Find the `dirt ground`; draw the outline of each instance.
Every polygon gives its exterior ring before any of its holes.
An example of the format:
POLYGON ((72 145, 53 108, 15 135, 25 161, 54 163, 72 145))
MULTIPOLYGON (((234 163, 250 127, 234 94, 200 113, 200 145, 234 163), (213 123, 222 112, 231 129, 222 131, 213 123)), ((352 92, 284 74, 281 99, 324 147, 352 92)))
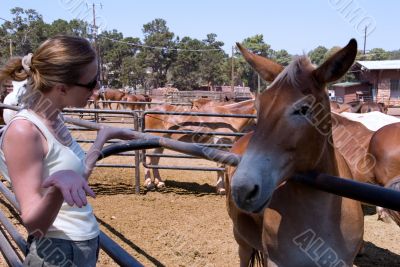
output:
MULTIPOLYGON (((161 170, 161 174, 166 180, 167 189, 160 191, 145 192, 142 187, 140 195, 135 195, 133 187, 134 170, 118 168, 97 168, 93 173, 90 179, 90 185, 98 196, 94 199, 90 199, 99 222, 101 229, 145 266, 238 266, 239 262, 237 251, 237 246, 232 233, 232 225, 225 206, 225 196, 216 195, 214 185, 216 176, 214 172, 199 172, 168 170, 161 170)), ((366 208, 365 223, 365 254, 356 259, 355 266, 363 267, 376 266, 400 266, 400 242, 399 229, 393 222, 388 224, 378 221, 374 208, 366 208)), ((178 161, 180 165, 191 165, 195 166, 204 165, 214 166, 217 164, 199 160, 193 160, 187 159, 178 161)), ((119 266, 101 250, 98 266, 119 266)), ((114 156, 109 158, 103 162, 126 163, 134 163, 132 158, 114 156)), ((0 208, 10 218, 15 218, 8 212, 8 206, 4 200, 0 198, 0 208)), ((27 235, 17 220, 12 219, 20 231, 27 235)), ((164 159, 161 163, 172 163, 173 159, 164 159)), ((6 266, 4 259, 0 259, 0 266, 6 266)), ((89 133, 85 133, 81 136, 90 137, 89 133)))

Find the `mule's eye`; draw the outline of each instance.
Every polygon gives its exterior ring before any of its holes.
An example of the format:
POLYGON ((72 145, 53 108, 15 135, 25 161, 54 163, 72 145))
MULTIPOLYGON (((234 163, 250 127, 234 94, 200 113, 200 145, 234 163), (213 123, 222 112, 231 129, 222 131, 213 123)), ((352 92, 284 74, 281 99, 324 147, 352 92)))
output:
POLYGON ((302 105, 302 106, 295 110, 294 109, 293 115, 298 115, 305 116, 309 113, 310 109, 310 106, 306 105, 302 105))

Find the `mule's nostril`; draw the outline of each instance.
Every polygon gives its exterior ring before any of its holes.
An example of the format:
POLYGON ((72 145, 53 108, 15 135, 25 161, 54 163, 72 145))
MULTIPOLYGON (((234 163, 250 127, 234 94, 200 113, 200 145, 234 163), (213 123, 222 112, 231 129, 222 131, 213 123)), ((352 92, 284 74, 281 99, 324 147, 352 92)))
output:
POLYGON ((258 185, 254 185, 254 187, 246 196, 246 202, 252 202, 254 198, 258 195, 259 190, 259 186, 258 185))

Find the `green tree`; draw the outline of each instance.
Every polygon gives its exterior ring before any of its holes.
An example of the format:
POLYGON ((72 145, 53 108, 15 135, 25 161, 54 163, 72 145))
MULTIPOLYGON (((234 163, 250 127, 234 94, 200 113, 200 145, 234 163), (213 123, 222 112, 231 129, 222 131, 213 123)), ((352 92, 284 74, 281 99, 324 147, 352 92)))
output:
POLYGON ((136 56, 130 56, 123 58, 122 62, 121 73, 121 81, 124 86, 127 86, 135 88, 133 89, 138 89, 139 87, 143 87, 146 77, 146 69, 143 67, 144 65, 140 57, 136 56))
POLYGON ((25 10, 19 7, 15 7, 10 11, 13 16, 12 21, 6 22, 2 25, 3 29, 7 32, 7 38, 12 40, 13 45, 14 49, 13 54, 21 56, 33 51, 45 40, 48 38, 47 31, 48 25, 44 23, 42 16, 32 9, 25 10))
POLYGON ((170 31, 165 20, 161 19, 156 19, 144 25, 143 24, 144 43, 148 48, 144 47, 140 55, 142 58, 145 65, 151 72, 148 76, 147 84, 153 83, 152 86, 157 87, 164 86, 167 81, 167 74, 169 69, 177 56, 176 45, 176 41, 174 38, 174 33, 170 31))
POLYGON ((171 77, 170 79, 174 86, 182 90, 191 90, 195 87, 198 87, 201 83, 200 67, 203 57, 202 53, 197 52, 193 50, 205 49, 205 45, 200 41, 196 39, 192 39, 189 37, 185 37, 178 43, 177 48, 182 50, 178 52, 176 60, 172 65, 171 70, 171 77))
POLYGON ((392 60, 396 60, 400 59, 400 49, 398 50, 390 51, 389 54, 389 59, 392 60))
POLYGON ((292 57, 287 51, 283 49, 283 50, 274 51, 273 55, 273 59, 278 63, 284 66, 288 66, 292 59, 292 57))
POLYGON ((102 63, 103 83, 110 86, 117 87, 122 87, 121 72, 122 74, 122 63, 124 58, 134 56, 138 50, 138 47, 136 45, 140 44, 139 38, 123 38, 123 34, 115 29, 111 31, 105 31, 98 35, 98 44, 102 63))
MULTIPOLYGON (((235 69, 235 84, 239 84, 241 83, 248 86, 254 91, 258 86, 258 75, 241 56, 239 52, 235 52, 235 64, 234 62, 235 69)), ((269 58, 273 58, 274 52, 271 48, 270 45, 265 43, 263 39, 263 35, 257 35, 250 37, 243 40, 242 45, 255 54, 265 57, 269 58)), ((267 83, 261 79, 261 87, 265 87, 267 83)))
POLYGON ((59 19, 54 21, 49 25, 48 29, 48 33, 49 37, 51 37, 60 34, 64 34, 69 35, 78 36, 86 38, 90 38, 91 37, 88 33, 88 28, 89 26, 87 22, 80 20, 74 19, 70 21, 69 22, 61 19, 59 19))
POLYGON ((388 60, 389 58, 389 53, 383 49, 381 48, 374 48, 369 51, 367 55, 369 61, 370 60, 388 60))
POLYGON ((318 66, 319 65, 324 61, 326 53, 328 52, 328 49, 323 46, 318 46, 318 47, 312 50, 308 53, 308 57, 309 57, 312 63, 318 66))
POLYGON ((223 75, 223 71, 224 71, 223 67, 225 59, 227 58, 227 54, 223 51, 222 47, 224 43, 220 41, 217 41, 217 35, 213 33, 208 34, 206 39, 203 40, 204 48, 210 51, 202 52, 202 59, 200 63, 200 67, 199 69, 202 82, 208 85, 212 88, 216 85, 220 85, 224 82, 223 75))

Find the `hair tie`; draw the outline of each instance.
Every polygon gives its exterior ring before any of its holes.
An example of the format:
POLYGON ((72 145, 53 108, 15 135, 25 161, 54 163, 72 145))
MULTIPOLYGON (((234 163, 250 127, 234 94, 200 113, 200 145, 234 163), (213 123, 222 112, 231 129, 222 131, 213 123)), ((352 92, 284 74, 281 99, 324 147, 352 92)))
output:
POLYGON ((31 53, 30 53, 26 55, 22 58, 22 66, 28 75, 31 74, 31 70, 32 62, 31 62, 33 54, 31 53))

